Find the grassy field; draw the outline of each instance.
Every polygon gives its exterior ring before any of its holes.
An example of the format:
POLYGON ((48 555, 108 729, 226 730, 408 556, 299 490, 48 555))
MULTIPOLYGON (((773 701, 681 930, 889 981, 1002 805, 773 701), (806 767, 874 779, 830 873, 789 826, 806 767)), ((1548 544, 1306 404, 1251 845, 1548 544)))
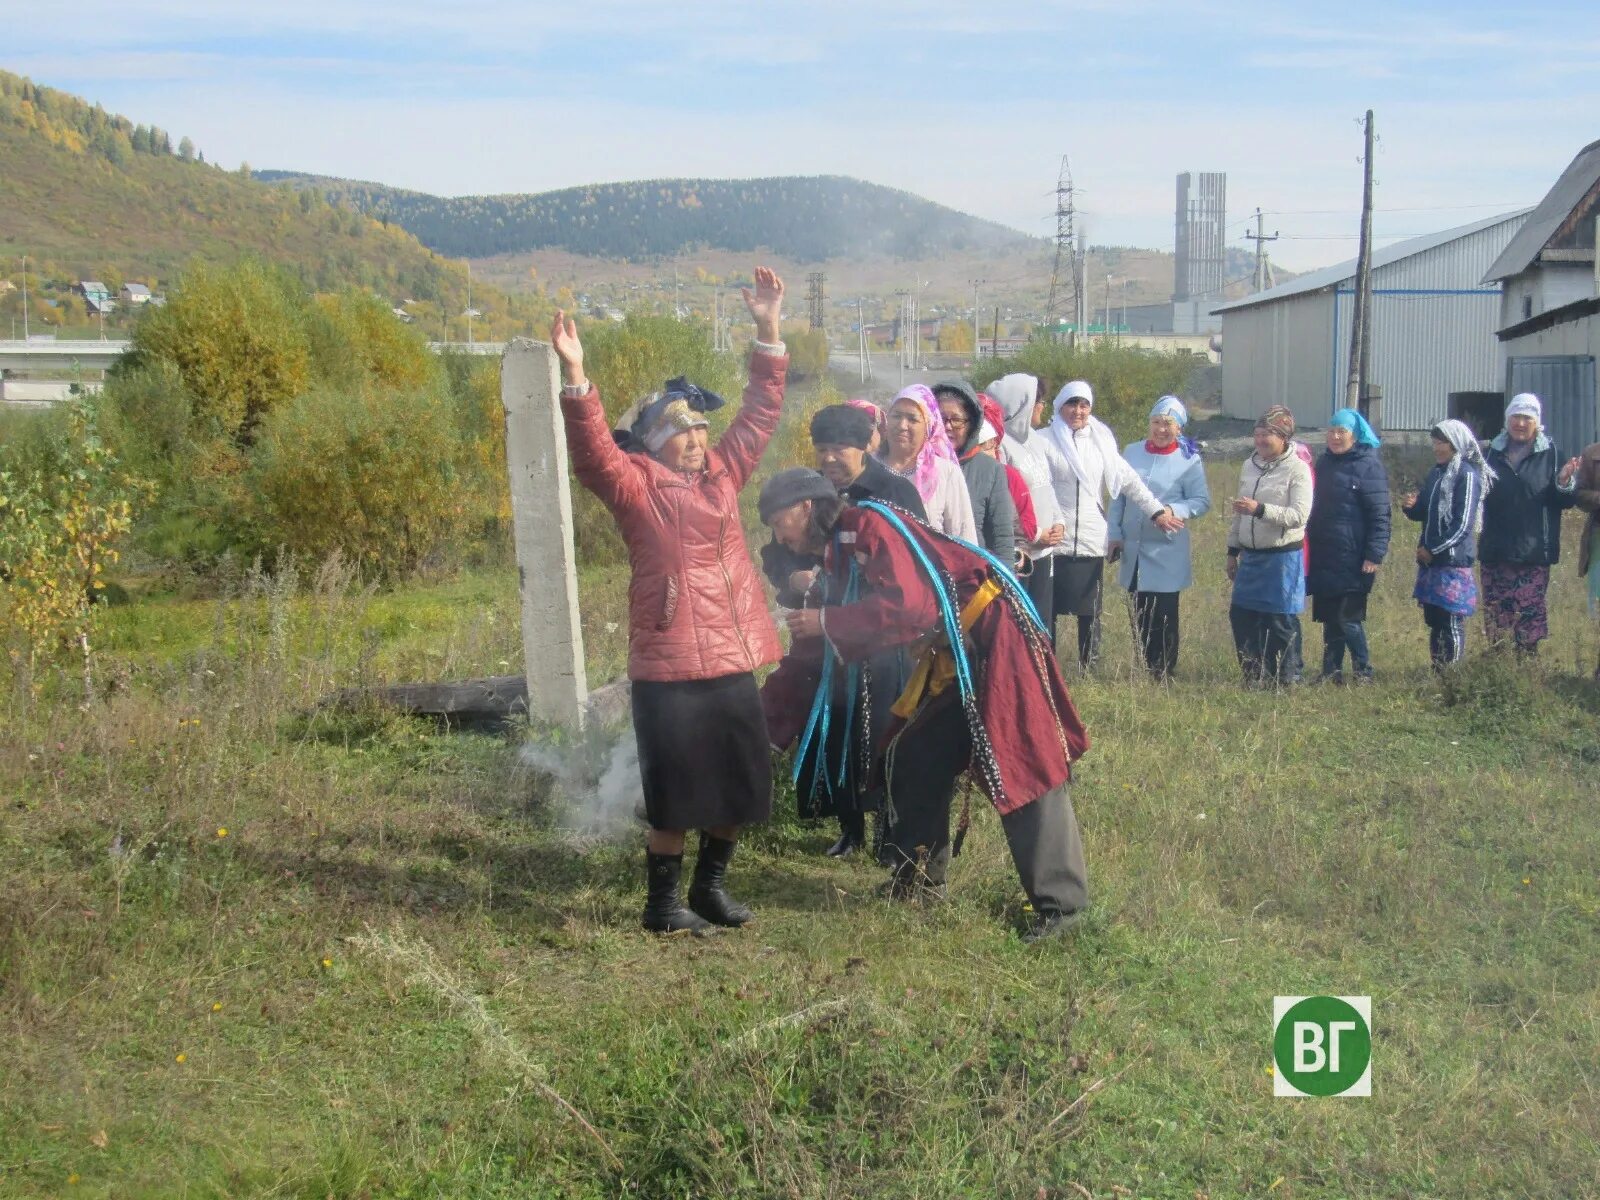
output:
MULTIPOLYGON (((1594 783, 1600 740, 1591 670, 1597 641, 1571 564, 1556 575, 1553 640, 1534 669, 1485 659, 1476 623, 1467 667, 1442 685, 1426 671, 1424 629, 1409 597, 1411 526, 1403 525, 1370 622, 1379 686, 1273 695, 1238 688, 1227 635, 1220 514, 1197 523, 1199 585, 1185 597, 1182 680, 1165 689, 1135 678, 1121 595, 1109 596, 1106 669, 1072 685, 1095 740, 1074 788, 1096 896, 1092 915, 1071 938, 1027 948, 1014 933, 1021 903, 994 815, 982 806, 943 907, 905 908, 874 898, 875 869, 821 856, 834 831, 782 819, 755 834, 734 864, 733 885, 760 913, 755 927, 704 942, 643 936, 640 838, 607 841, 573 830, 564 797, 518 753, 523 739, 445 733, 400 717, 314 708, 335 686, 517 670, 516 578, 510 570, 373 595, 335 567, 278 582, 242 575, 221 599, 146 598, 103 613, 95 702, 82 706, 67 674, 36 700, 8 695, 0 778, 0 1195, 79 1197, 1235 1197, 1593 1196, 1600 1153, 1600 829, 1594 783), (1375 1062, 1370 1100, 1275 1100, 1268 1066, 1274 994, 1371 994, 1375 1062)), ((597 571, 582 580, 592 677, 611 678, 623 663, 621 577, 597 571)), ((1226 496, 1237 465, 1217 464, 1212 486, 1226 496)))

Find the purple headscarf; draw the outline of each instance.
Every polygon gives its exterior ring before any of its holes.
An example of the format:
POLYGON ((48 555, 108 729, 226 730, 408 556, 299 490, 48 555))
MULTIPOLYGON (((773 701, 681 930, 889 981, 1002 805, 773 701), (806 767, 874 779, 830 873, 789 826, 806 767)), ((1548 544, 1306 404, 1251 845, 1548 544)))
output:
MULTIPOLYGON (((931 389, 921 383, 906 387, 894 397, 894 403, 904 399, 915 401, 923 408, 929 424, 928 436, 918 455, 910 476, 923 500, 928 501, 933 495, 937 481, 936 460, 943 458, 959 468, 959 458, 949 438, 938 403, 931 389)), ((886 457, 887 443, 880 451, 880 457, 886 457)))

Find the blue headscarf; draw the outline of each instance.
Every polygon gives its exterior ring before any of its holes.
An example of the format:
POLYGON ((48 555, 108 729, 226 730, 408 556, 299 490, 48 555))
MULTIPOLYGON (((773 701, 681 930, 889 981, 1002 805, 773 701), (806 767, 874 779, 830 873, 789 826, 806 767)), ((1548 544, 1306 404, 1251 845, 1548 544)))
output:
POLYGON ((1330 426, 1341 427, 1349 430, 1354 434, 1357 445, 1372 448, 1379 448, 1380 440, 1368 422, 1358 410, 1353 408, 1344 408, 1337 411, 1330 420, 1330 426))
MULTIPOLYGON (((1168 418, 1174 420, 1181 430, 1187 425, 1189 417, 1186 408, 1178 397, 1171 395, 1164 395, 1156 402, 1149 415, 1149 419, 1168 418)), ((1180 450, 1185 458, 1193 457, 1200 452, 1199 444, 1193 439, 1180 435, 1178 439, 1180 450)))

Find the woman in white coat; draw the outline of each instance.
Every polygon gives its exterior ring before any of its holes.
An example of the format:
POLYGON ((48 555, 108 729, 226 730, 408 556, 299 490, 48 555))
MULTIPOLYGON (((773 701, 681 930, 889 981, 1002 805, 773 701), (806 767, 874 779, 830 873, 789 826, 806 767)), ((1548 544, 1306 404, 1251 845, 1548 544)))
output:
MULTIPOLYGON (((1108 516, 1109 531, 1108 558, 1114 563, 1120 559, 1119 584, 1133 595, 1136 627, 1148 669, 1157 680, 1168 680, 1176 668, 1179 646, 1179 595, 1193 583, 1190 536, 1186 527, 1173 532, 1163 532, 1119 495, 1112 503, 1108 516)), ((1150 412, 1148 438, 1127 445, 1122 455, 1154 495, 1185 523, 1206 513, 1211 501, 1198 445, 1181 433, 1189 418, 1181 400, 1171 395, 1162 397, 1150 412)))
POLYGON ((1115 499, 1125 495, 1162 533, 1182 530, 1184 521, 1156 497, 1119 453, 1112 430, 1092 415, 1093 390, 1085 380, 1066 383, 1054 401, 1055 417, 1043 435, 1054 489, 1065 533, 1054 560, 1053 609, 1055 616, 1074 615, 1078 618, 1078 655, 1081 666, 1089 670, 1098 658, 1103 574, 1108 542, 1108 526, 1101 498, 1103 493, 1115 499))

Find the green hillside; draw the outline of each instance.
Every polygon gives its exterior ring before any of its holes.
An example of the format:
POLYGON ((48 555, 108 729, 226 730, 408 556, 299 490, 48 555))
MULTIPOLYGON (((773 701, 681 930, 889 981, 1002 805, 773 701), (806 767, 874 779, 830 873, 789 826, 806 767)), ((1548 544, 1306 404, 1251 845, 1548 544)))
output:
POLYGON ((473 258, 551 248, 605 258, 636 259, 675 255, 702 248, 747 252, 763 249, 806 263, 869 254, 912 260, 952 252, 1011 249, 1038 241, 1008 227, 972 217, 902 191, 839 176, 789 177, 738 180, 668 179, 585 186, 538 194, 445 198, 376 184, 265 170, 257 179, 292 185, 376 217, 392 220, 439 253, 473 258))
MULTIPOLYGON (((392 305, 414 300, 408 307, 429 336, 449 336, 465 336, 466 268, 441 258, 399 227, 328 202, 314 192, 264 185, 249 178, 247 167, 227 172, 207 163, 189 141, 114 114, 78 98, 0 70, 0 277, 20 285, 20 256, 29 255, 31 321, 44 330, 83 325, 89 318, 69 291, 73 281, 93 278, 113 287, 135 280, 163 290, 194 260, 225 264, 249 256, 292 267, 314 290, 329 291, 346 286, 368 287, 392 305)), ((480 339, 528 331, 544 306, 538 297, 507 298, 490 287, 474 288, 475 333, 480 339)), ((0 318, 20 317, 20 295, 0 287, 0 318)))

